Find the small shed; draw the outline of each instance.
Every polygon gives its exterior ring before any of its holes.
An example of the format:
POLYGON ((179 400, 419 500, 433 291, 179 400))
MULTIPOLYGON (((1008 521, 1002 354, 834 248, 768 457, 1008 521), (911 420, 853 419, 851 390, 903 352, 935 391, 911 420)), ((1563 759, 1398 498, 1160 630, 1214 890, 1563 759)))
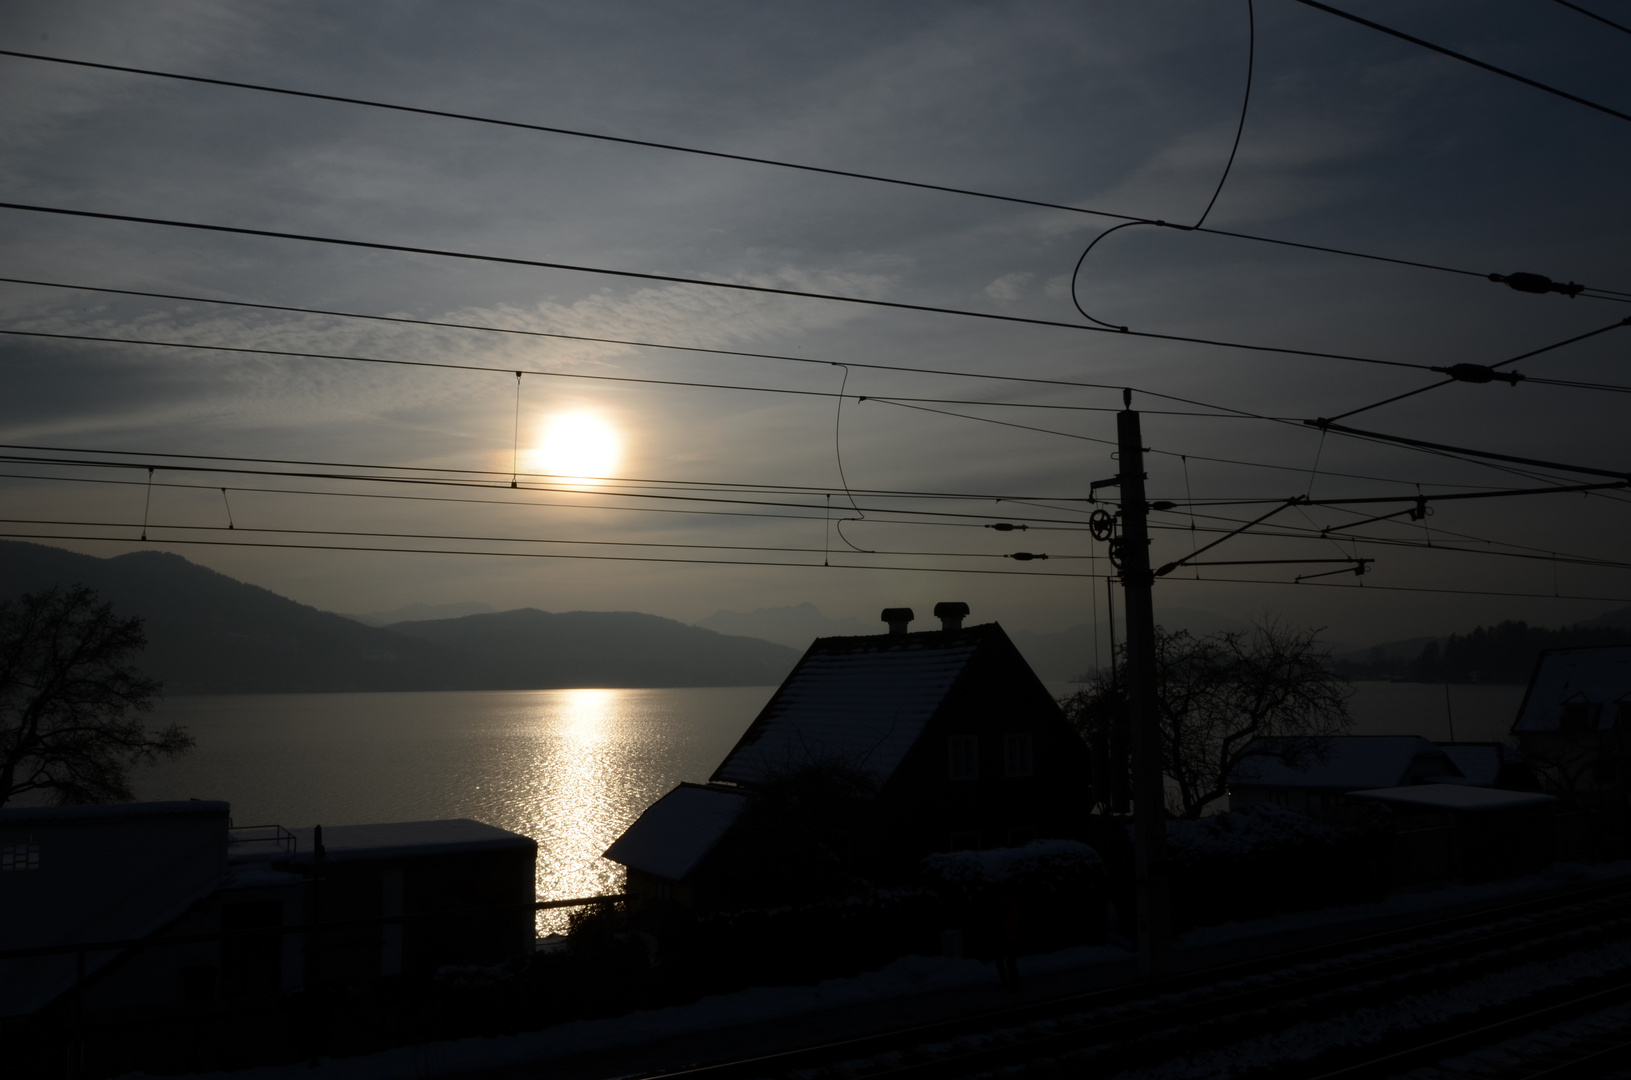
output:
MULTIPOLYGON (((189 801, 0 809, 0 951, 144 939, 168 930, 212 901, 225 871, 230 806, 225 802, 189 801)), ((30 1013, 52 1004, 81 984, 77 956, 69 954, 0 961, 0 1016, 30 1013)), ((189 994, 190 971, 211 963, 212 948, 150 950, 135 959, 144 969, 139 996, 146 1000, 180 1001, 189 994)), ((114 969, 128 968, 134 956, 128 948, 90 951, 84 957, 85 980, 101 984, 114 969)))
POLYGON ((748 804, 750 795, 738 788, 683 783, 646 810, 607 851, 604 856, 627 867, 627 895, 636 906, 654 900, 674 900, 690 908, 699 906, 709 898, 697 895, 698 883, 707 881, 708 875, 697 871, 719 847, 748 804))
POLYGON ((942 629, 907 633, 910 609, 888 609, 888 634, 818 639, 704 785, 683 785, 652 806, 606 854, 630 869, 630 890, 665 888, 665 895, 698 903, 728 904, 754 871, 755 850, 783 861, 802 859, 797 827, 783 830, 787 844, 773 842, 777 824, 751 810, 801 778, 824 771, 863 793, 859 820, 815 845, 828 856, 840 847, 850 873, 879 881, 902 880, 915 874, 919 859, 930 853, 1018 846, 1040 838, 1081 839, 1092 804, 1091 765, 1086 746, 999 624, 961 626, 966 604, 941 605, 942 629))
POLYGON ((1257 738, 1248 745, 1247 756, 1229 775, 1230 809, 1243 809, 1267 803, 1321 818, 1338 812, 1345 794, 1358 790, 1392 788, 1435 781, 1466 779, 1449 754, 1437 745, 1420 736, 1337 736, 1317 738, 1257 738))
POLYGON ((315 829, 291 829, 298 842, 294 854, 270 860, 273 867, 307 880, 307 920, 321 927, 314 952, 309 954, 307 980, 349 982, 406 973, 429 973, 446 964, 492 964, 529 951, 533 941, 537 841, 469 818, 334 826, 322 829, 320 850, 315 829), (373 925, 327 925, 398 919, 373 925))
POLYGON ((1386 806, 1393 812, 1395 828, 1394 881, 1396 885, 1426 884, 1451 879, 1474 883, 1537 872, 1554 861, 1556 798, 1540 793, 1496 790, 1460 784, 1429 783, 1399 787, 1350 792, 1349 799, 1386 806))

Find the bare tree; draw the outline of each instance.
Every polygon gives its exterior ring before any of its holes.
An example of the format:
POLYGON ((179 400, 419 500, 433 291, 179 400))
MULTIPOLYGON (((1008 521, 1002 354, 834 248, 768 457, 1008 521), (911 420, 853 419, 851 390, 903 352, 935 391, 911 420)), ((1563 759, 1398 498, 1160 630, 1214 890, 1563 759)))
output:
MULTIPOLYGON (((1324 737, 1346 733, 1353 725, 1347 709, 1348 687, 1329 667, 1327 650, 1319 646, 1317 630, 1295 630, 1267 618, 1248 631, 1227 631, 1201 637, 1156 628, 1156 683, 1164 769, 1175 814, 1192 820, 1227 793, 1228 775, 1247 758, 1269 753, 1294 765, 1319 759, 1324 737), (1252 745, 1255 739, 1273 737, 1275 743, 1252 745)), ((1126 714, 1125 686, 1104 673, 1060 704, 1092 747, 1115 731, 1116 719, 1126 714)), ((1098 753, 1118 773, 1127 768, 1125 757, 1098 753)))
POLYGON ((121 618, 90 589, 77 585, 67 590, 56 588, 0 603, 0 807, 19 795, 45 791, 58 805, 126 801, 134 797, 127 779, 133 766, 179 755, 194 746, 193 738, 176 725, 150 732, 136 715, 150 711, 161 685, 126 663, 146 642, 140 618, 121 618))

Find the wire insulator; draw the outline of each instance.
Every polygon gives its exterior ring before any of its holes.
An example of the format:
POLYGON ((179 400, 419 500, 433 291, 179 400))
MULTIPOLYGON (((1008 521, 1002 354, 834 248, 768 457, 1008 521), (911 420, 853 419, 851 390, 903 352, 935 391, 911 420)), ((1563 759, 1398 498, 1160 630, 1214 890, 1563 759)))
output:
POLYGON ((1487 275, 1490 281, 1507 284, 1513 290, 1534 294, 1541 294, 1555 292, 1572 298, 1585 290, 1585 286, 1574 282, 1564 283, 1556 282, 1544 275, 1525 272, 1519 272, 1506 275, 1494 273, 1487 275))

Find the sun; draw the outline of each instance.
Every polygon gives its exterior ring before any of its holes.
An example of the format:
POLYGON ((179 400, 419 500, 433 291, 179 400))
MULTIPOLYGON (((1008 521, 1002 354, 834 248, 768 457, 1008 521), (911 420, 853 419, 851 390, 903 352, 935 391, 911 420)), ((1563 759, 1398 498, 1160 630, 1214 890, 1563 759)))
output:
POLYGON ((533 456, 537 466, 544 472, 558 477, 580 479, 599 479, 609 477, 617 464, 621 450, 621 440, 615 428, 600 417, 587 413, 570 413, 550 418, 546 421, 542 438, 533 456))

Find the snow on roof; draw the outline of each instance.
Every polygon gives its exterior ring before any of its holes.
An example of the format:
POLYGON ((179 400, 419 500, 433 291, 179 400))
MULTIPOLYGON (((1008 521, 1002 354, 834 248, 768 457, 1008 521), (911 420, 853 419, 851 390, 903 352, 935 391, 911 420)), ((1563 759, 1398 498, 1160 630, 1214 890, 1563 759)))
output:
POLYGON ((225 815, 230 814, 230 803, 224 801, 186 800, 185 801, 141 802, 113 804, 5 808, 0 811, 0 827, 26 824, 43 825, 59 822, 103 819, 202 814, 225 815))
POLYGON ((647 809, 603 855, 631 869, 674 882, 683 881, 726 834, 747 805, 748 797, 745 793, 711 786, 681 784, 647 809))
MULTIPOLYGON (((331 861, 359 861, 510 850, 536 850, 537 842, 528 837, 470 819, 444 819, 412 822, 323 826, 324 858, 331 861)), ((297 838, 295 862, 308 862, 313 859, 314 833, 309 827, 290 830, 297 838)))
POLYGON ((981 644, 1002 631, 995 623, 953 632, 938 631, 817 640, 714 774, 712 780, 747 784, 762 783, 801 765, 837 761, 864 771, 880 782, 890 777, 932 718, 981 644))
POLYGON ((1541 657, 1513 728, 1513 733, 1555 731, 1560 727, 1565 705, 1577 703, 1603 706, 1596 719, 1601 730, 1611 729, 1618 718, 1612 704, 1631 705, 1631 646, 1602 647, 1546 651, 1541 657))
POLYGON ((1529 792, 1517 792, 1451 784, 1424 784, 1402 787, 1350 792, 1349 796, 1387 803, 1450 810, 1470 811, 1489 810, 1556 802, 1553 796, 1529 792))
POLYGON ((1258 738, 1247 749, 1260 751, 1240 763, 1229 775, 1230 786, 1309 789, 1319 788, 1345 790, 1392 787, 1433 776, 1459 776, 1456 766, 1437 745, 1420 736, 1338 736, 1314 740, 1283 738, 1258 738), (1274 755, 1311 742, 1318 744, 1324 753, 1301 758, 1302 769, 1274 755))

